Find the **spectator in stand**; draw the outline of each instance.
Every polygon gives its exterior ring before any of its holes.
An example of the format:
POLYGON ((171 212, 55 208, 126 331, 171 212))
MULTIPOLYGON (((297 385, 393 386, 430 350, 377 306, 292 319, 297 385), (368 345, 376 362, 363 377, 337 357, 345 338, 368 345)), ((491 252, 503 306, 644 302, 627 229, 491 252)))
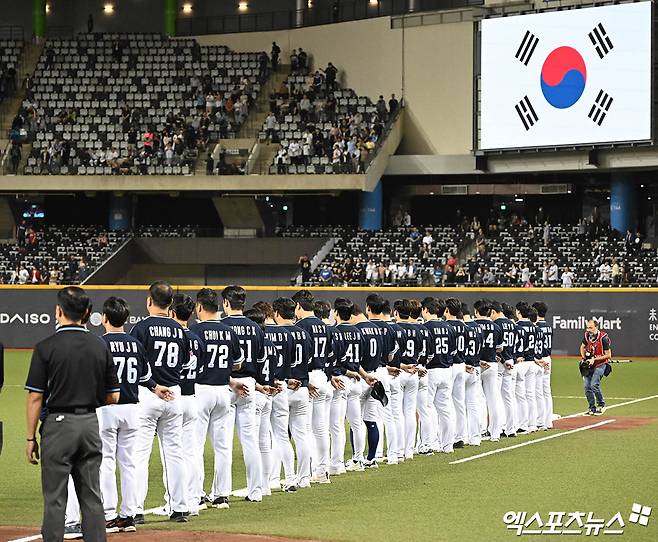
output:
POLYGON ((23 285, 27 283, 30 277, 30 273, 28 271, 25 267, 21 265, 18 274, 18 284, 22 284, 23 285))
POLYGON ((508 271, 505 274, 507 284, 508 284, 512 285, 517 284, 518 278, 518 269, 515 263, 513 261, 508 271))
POLYGON ((434 266, 433 271, 433 275, 434 285, 438 287, 442 286, 443 279, 443 275, 444 275, 442 266, 439 262, 434 266))
POLYGON ((612 278, 612 269, 607 260, 604 260, 602 264, 599 267, 599 282, 606 284, 610 283, 612 278))
POLYGON ((324 71, 325 77, 326 91, 328 93, 336 89, 336 82, 338 70, 330 61, 324 71))
POLYGON ((458 266, 458 268, 455 277, 455 281, 457 286, 464 286, 466 282, 467 278, 467 274, 462 266, 458 266))
POLYGON ((545 287, 549 285, 549 279, 550 265, 547 259, 544 263, 542 271, 542 283, 545 287))
POLYGON ((31 101, 33 100, 34 81, 30 73, 26 73, 23 82, 23 88, 26 94, 26 98, 31 101))
POLYGON ((548 271, 548 276, 549 282, 552 286, 553 285, 557 283, 559 279, 558 274, 558 267, 555 262, 556 261, 551 261, 550 264, 548 271))
POLYGON ((299 270, 302 278, 302 283, 305 284, 310 281, 311 273, 311 262, 308 254, 304 254, 299 258, 298 263, 299 270))
POLYGON ((486 285, 496 284, 496 279, 494 274, 492 270, 489 268, 484 272, 482 282, 486 285))
POLYGON ((453 268, 453 270, 457 267, 458 261, 455 254, 451 253, 446 263, 446 265, 453 268))
POLYGON ((431 248, 434 242, 432 235, 430 230, 426 230, 425 235, 422 240, 422 244, 427 246, 431 248))
POLYGON ((612 283, 616 285, 620 285, 622 275, 620 266, 616 258, 612 257, 611 275, 612 283))
POLYGON ((265 120, 265 125, 267 133, 268 143, 273 142, 276 131, 277 119, 273 112, 270 112, 265 120))
POLYGON ((11 146, 10 153, 11 160, 13 173, 16 174, 18 173, 18 169, 21 159, 22 155, 21 150, 21 144, 17 142, 13 142, 11 146))
POLYGON ((524 262, 521 267, 520 270, 521 278, 521 282, 523 286, 527 286, 532 283, 531 282, 531 273, 527 262, 524 262))
POLYGON ((577 228, 577 232, 578 240, 582 243, 584 243, 586 239, 586 224, 584 219, 580 218, 578 222, 577 228))
POLYGON ((409 211, 405 210, 403 217, 403 225, 407 227, 411 226, 412 221, 411 218, 409 211))
POLYGON ((308 56, 306 52, 300 47, 297 54, 298 60, 298 70, 300 74, 305 75, 308 73, 308 56))
POLYGON ((29 281, 30 283, 35 284, 40 284, 41 282, 41 274, 39 269, 35 266, 33 266, 30 272, 29 281))
POLYGON ((377 113, 380 119, 385 123, 388 118, 388 112, 387 105, 382 95, 380 95, 378 100, 375 105, 377 113))
POLYGON ((281 50, 275 41, 272 42, 271 55, 271 59, 272 70, 275 74, 278 69, 279 57, 281 50))
POLYGON ((392 94, 390 99, 388 103, 390 116, 393 117, 396 113, 399 107, 399 103, 397 99, 396 98, 395 94, 392 94))
POLYGON ((297 74, 298 72, 299 66, 298 61, 298 57, 296 49, 293 49, 291 54, 290 57, 290 63, 291 73, 293 74, 297 74))
POLYGON ((563 272, 561 276, 562 286, 564 288, 571 288, 573 285, 574 278, 574 274, 570 269, 569 267, 565 267, 563 272))
POLYGON ((550 226, 548 222, 545 222, 543 229, 543 242, 545 247, 551 246, 550 245, 550 226))

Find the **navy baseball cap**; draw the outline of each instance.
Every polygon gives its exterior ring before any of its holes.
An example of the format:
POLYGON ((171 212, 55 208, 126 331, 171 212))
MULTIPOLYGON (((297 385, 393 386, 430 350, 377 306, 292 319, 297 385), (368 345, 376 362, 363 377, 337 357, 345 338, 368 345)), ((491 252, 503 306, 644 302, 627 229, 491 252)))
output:
POLYGON ((383 385, 381 381, 377 381, 372 387, 370 392, 372 397, 380 402, 385 408, 389 401, 387 396, 383 385))

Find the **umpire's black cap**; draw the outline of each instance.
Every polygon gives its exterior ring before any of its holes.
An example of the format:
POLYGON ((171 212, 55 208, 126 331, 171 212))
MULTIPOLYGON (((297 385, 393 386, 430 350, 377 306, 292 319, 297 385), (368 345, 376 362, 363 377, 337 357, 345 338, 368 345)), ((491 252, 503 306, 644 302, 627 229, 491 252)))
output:
POLYGON ((385 408, 389 401, 387 396, 383 385, 381 381, 377 381, 371 389, 371 396, 375 399, 381 402, 381 403, 385 408))

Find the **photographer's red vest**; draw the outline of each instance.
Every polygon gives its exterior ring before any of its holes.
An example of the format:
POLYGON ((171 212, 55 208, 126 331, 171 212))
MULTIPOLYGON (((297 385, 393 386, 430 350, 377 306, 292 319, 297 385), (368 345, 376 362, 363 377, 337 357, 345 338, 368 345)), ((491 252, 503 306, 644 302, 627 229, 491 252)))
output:
MULTIPOLYGON (((586 331, 585 334, 585 339, 586 343, 585 347, 585 351, 591 354, 595 357, 603 356, 605 350, 603 343, 604 338, 608 338, 608 341, 610 345, 610 340, 606 333, 600 330, 596 337, 592 339, 586 331)), ((595 364, 594 367, 597 367, 605 364, 609 362, 609 359, 604 361, 600 361, 595 364)))

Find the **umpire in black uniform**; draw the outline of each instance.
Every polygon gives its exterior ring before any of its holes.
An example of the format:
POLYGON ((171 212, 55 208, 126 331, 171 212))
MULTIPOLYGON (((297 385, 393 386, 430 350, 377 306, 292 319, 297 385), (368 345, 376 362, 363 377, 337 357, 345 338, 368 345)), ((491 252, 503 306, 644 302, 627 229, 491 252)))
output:
POLYGON ((44 510, 42 533, 44 542, 59 542, 63 541, 68 475, 72 475, 82 513, 82 531, 86 542, 106 541, 105 521, 99 482, 99 471, 102 457, 96 407, 119 402, 119 391, 116 370, 112 357, 104 342, 88 332, 84 325, 91 311, 91 302, 84 290, 78 287, 66 287, 58 292, 56 310, 57 330, 55 334, 38 343, 34 350, 26 384, 27 392, 27 460, 36 465, 39 459, 39 448, 36 437, 37 424, 42 407, 48 411, 41 427, 42 451, 41 455, 44 510), (43 405, 44 394, 47 398, 43 405))

